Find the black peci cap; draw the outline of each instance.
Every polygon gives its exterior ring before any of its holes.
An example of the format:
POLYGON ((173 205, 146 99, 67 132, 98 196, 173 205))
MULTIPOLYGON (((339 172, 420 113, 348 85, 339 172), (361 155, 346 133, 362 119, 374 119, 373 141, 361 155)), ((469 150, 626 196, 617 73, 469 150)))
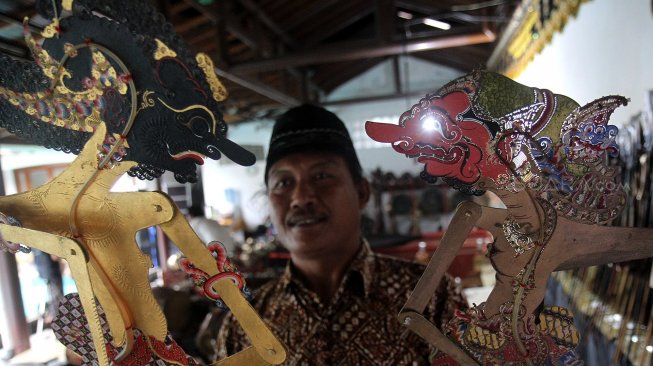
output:
POLYGON ((278 118, 274 125, 267 155, 265 173, 265 184, 267 185, 269 171, 273 164, 290 154, 326 151, 340 154, 346 161, 354 181, 359 181, 362 176, 362 169, 347 129, 341 119, 331 112, 321 107, 309 104, 305 104, 290 109, 278 118))

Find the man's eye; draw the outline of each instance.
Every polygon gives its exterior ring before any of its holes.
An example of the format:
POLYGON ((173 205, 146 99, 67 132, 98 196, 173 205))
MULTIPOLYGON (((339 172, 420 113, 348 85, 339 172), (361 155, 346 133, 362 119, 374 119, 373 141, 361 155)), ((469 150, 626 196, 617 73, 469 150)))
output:
POLYGON ((330 179, 334 176, 333 175, 326 172, 319 172, 314 175, 314 179, 317 181, 322 181, 330 179))
POLYGON ((290 180, 288 179, 278 179, 273 185, 273 189, 281 189, 289 186, 290 184, 290 180))

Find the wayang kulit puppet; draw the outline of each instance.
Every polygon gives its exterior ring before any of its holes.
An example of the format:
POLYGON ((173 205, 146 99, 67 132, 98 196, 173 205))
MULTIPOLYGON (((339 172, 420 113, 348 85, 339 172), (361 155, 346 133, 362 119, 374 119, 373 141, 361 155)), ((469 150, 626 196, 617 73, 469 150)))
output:
POLYGON ((614 109, 628 102, 621 96, 603 97, 581 107, 570 98, 546 90, 524 86, 496 73, 477 71, 452 81, 402 114, 398 125, 367 122, 365 131, 375 140, 392 144, 393 149, 424 164, 423 178, 433 183, 439 178, 452 187, 478 196, 487 190, 497 195, 505 205, 505 209, 484 207, 469 201, 459 205, 444 236, 413 293, 399 314, 402 323, 463 365, 582 365, 574 350, 579 340, 571 312, 559 306, 539 308, 544 296, 547 278, 554 271, 653 256, 653 245, 646 240, 652 233, 646 229, 624 228, 604 226, 619 214, 627 196, 616 176, 616 170, 607 163, 619 153, 615 140, 618 130, 607 122, 614 109), (485 302, 455 316, 441 331, 422 316, 426 305, 473 226, 488 230, 495 240, 488 248, 488 256, 496 272, 496 284, 485 302))
POLYGON ((0 249, 13 251, 33 247, 68 260, 80 296, 69 296, 61 307, 53 325, 57 337, 68 347, 82 356, 84 364, 115 365, 196 365, 168 334, 166 320, 151 291, 148 275, 151 259, 140 251, 135 241, 135 232, 157 224, 187 258, 182 264, 209 298, 218 299, 228 306, 252 341, 253 346, 216 364, 276 365, 285 359, 285 350, 253 310, 243 295, 243 280, 216 243, 207 247, 201 242, 171 199, 160 192, 112 193, 110 188, 123 173, 151 180, 168 170, 181 182, 196 181, 196 166, 206 158, 219 159, 223 154, 240 165, 252 165, 255 160, 253 155, 226 138, 226 127, 218 104, 227 96, 208 56, 204 54, 193 55, 163 16, 139 1, 51 1, 38 1, 39 12, 52 22, 42 31, 43 43, 37 43, 25 28, 26 39, 35 61, 18 61, 0 53, 0 125, 19 136, 46 147, 79 154, 75 161, 54 180, 28 192, 0 198, 0 249))

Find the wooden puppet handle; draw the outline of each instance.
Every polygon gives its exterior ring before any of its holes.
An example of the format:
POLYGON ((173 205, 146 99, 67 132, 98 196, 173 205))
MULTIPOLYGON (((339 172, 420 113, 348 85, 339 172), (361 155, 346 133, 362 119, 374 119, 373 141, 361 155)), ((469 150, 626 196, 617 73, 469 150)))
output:
MULTIPOLYGON (((244 331, 251 341, 257 355, 264 361, 270 364, 280 364, 286 359, 286 352, 284 346, 274 335, 245 298, 232 280, 226 278, 218 280, 213 284, 213 288, 220 294, 221 298, 232 312, 244 331)), ((174 213, 170 221, 160 224, 164 232, 179 248, 193 264, 197 268, 208 274, 209 278, 219 273, 215 260, 209 251, 197 236, 179 210, 173 203, 174 213)), ((237 354, 224 360, 233 359, 237 354)), ((246 358, 250 361, 255 358, 246 358)), ((214 365, 220 364, 218 360, 214 365)))
POLYGON ((433 324, 423 317, 423 312, 443 278, 446 271, 457 255, 467 237, 482 214, 481 206, 468 201, 459 204, 449 225, 449 229, 445 233, 438 247, 432 256, 430 261, 415 288, 399 313, 398 319, 402 324, 426 340, 436 348, 448 354, 462 365, 477 365, 477 363, 458 346, 448 338, 433 324))
POLYGON ((79 243, 71 239, 48 233, 4 224, 0 224, 0 231, 5 239, 13 242, 22 243, 28 246, 59 257, 67 261, 79 293, 81 303, 88 321, 89 328, 100 366, 109 366, 110 362, 106 351, 101 323, 97 309, 87 264, 88 258, 86 253, 79 243))

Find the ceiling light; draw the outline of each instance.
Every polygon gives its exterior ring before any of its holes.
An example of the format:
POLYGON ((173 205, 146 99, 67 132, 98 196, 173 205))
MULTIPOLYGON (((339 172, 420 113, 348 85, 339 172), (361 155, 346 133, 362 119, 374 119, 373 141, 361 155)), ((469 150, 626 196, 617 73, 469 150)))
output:
POLYGON ((413 14, 403 11, 398 11, 397 14, 397 16, 404 19, 409 20, 413 19, 413 14))
POLYGON ((423 23, 432 27, 433 27, 445 30, 449 30, 452 26, 448 23, 437 20, 436 20, 429 18, 424 18, 423 23))

